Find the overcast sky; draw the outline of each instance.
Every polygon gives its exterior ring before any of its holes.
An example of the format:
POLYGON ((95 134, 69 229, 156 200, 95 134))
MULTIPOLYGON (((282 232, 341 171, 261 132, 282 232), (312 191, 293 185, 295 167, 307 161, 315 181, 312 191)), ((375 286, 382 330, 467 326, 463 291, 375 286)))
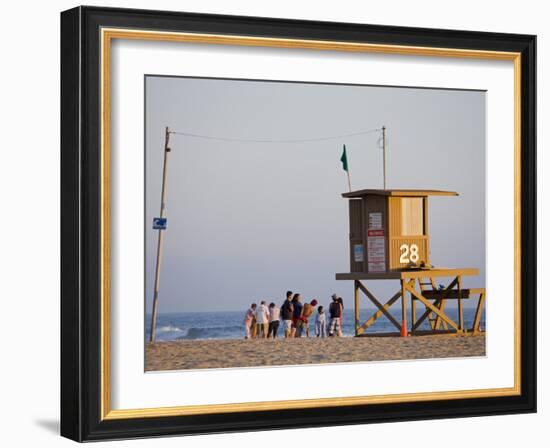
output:
MULTIPOLYGON (((167 228, 162 262, 159 312, 244 310, 253 300, 283 301, 286 289, 301 292, 305 300, 316 298, 326 305, 332 292, 340 293, 349 304, 354 294, 352 281, 335 281, 335 272, 349 272, 348 210, 341 193, 347 191, 347 179, 340 162, 342 145, 346 143, 353 189, 382 188, 382 152, 379 145, 379 132, 308 143, 265 143, 231 142, 177 135, 172 135, 167 187, 167 228)), ((155 77, 146 78, 146 217, 146 310, 151 312, 158 231, 152 229, 152 218, 159 215, 165 125, 182 132, 228 138, 293 140, 343 135, 386 126, 388 135, 387 187, 457 190, 459 197, 431 197, 429 219, 432 264, 441 267, 479 267, 481 276, 465 280, 465 286, 485 286, 485 92, 406 88, 155 77)), ((398 290, 398 281, 370 283, 381 298, 398 290)))

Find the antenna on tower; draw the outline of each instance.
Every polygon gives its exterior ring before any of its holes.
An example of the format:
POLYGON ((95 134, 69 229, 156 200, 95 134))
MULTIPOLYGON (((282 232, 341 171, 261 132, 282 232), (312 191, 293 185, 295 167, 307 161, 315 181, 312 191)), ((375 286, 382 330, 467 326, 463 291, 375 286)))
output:
POLYGON ((387 142, 386 135, 386 127, 382 125, 382 133, 383 153, 383 185, 384 191, 386 188, 386 155, 387 149, 386 140, 387 142))

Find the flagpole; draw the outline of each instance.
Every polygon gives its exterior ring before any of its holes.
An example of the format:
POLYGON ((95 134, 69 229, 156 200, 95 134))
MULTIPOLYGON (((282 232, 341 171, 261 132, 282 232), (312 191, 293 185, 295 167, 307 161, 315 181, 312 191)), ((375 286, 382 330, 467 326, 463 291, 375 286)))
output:
POLYGON ((343 147, 343 151, 340 160, 342 162, 342 166, 345 171, 346 171, 348 180, 348 187, 350 192, 352 191, 351 186, 351 181, 349 167, 347 156, 346 146, 344 143, 343 147))

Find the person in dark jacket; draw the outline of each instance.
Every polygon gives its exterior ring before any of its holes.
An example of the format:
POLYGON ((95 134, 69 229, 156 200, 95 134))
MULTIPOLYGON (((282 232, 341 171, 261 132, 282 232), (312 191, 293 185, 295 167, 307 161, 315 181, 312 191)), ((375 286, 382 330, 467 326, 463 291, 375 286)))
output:
POLYGON ((285 338, 290 337, 292 329, 292 319, 294 308, 292 302, 292 295, 293 295, 292 291, 287 291, 286 296, 286 301, 282 304, 281 309, 281 319, 283 322, 284 334, 285 338))
POLYGON ((291 337, 300 336, 300 332, 296 332, 299 325, 301 325, 302 314, 303 310, 303 306, 301 302, 301 296, 299 293, 295 293, 292 299, 293 309, 292 322, 292 326, 291 337))
POLYGON ((342 336, 342 328, 341 326, 343 310, 343 300, 341 303, 337 294, 333 294, 332 297, 333 302, 329 305, 329 318, 330 316, 329 330, 328 332, 329 336, 342 336))
POLYGON ((340 304, 341 308, 340 325, 343 333, 344 320, 343 309, 344 311, 344 306, 342 297, 338 296, 338 303, 340 304))

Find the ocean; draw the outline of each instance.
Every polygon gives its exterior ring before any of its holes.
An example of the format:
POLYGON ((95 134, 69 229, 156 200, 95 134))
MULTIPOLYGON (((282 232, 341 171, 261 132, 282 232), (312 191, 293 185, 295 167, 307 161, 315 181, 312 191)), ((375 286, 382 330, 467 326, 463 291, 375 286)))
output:
MULTIPOLYGON (((158 313, 156 329, 156 341, 162 341, 205 339, 244 339, 244 317, 246 310, 240 311, 162 313, 158 313)), ((387 318, 382 316, 368 329, 368 333, 376 333, 393 332, 398 331, 387 318)), ((354 312, 353 308, 344 309, 343 331, 344 336, 354 336, 354 312)), ((475 308, 468 307, 463 310, 466 328, 471 328, 475 312, 475 308)), ((377 310, 373 308, 360 309, 360 319, 363 323, 377 310)), ((458 314, 456 309, 450 307, 445 311, 456 323, 458 320, 458 314)), ((399 323, 401 317, 400 308, 396 307, 389 311, 399 323)), ((146 315, 146 340, 149 340, 150 330, 150 315, 146 315)), ((314 316, 310 321, 310 334, 314 336, 314 316)), ((417 306, 417 319, 423 313, 424 307, 417 306)), ((481 328, 485 330, 485 312, 483 312, 481 320, 481 328)), ((422 331, 430 328, 427 319, 421 327, 422 331)), ((283 336, 282 325, 279 325, 279 337, 283 336)), ((408 319, 410 328, 410 313, 408 319)))

